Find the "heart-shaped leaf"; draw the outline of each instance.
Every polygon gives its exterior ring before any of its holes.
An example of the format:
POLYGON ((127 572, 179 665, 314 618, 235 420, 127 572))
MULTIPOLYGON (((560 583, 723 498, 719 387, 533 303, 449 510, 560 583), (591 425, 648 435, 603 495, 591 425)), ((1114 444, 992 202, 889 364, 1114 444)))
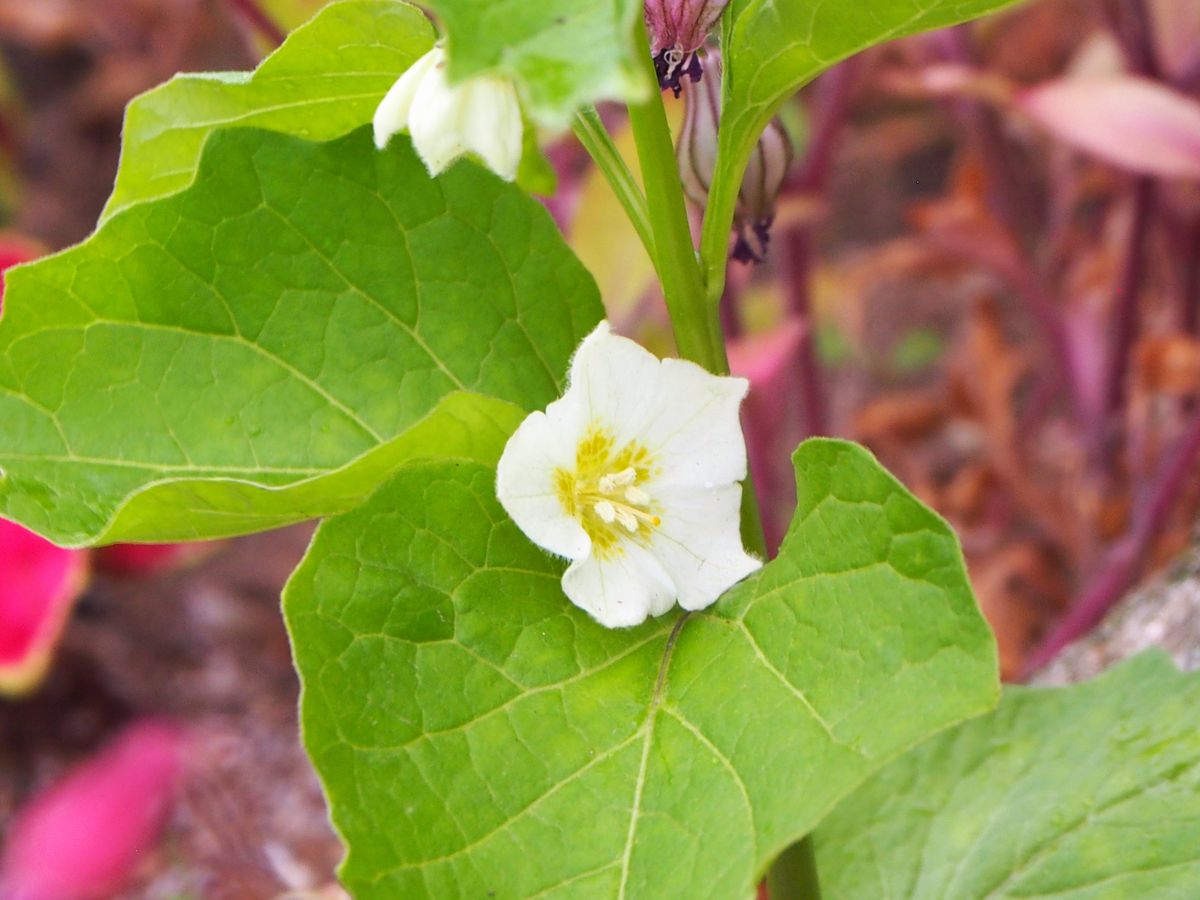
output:
POLYGON ((367 128, 325 145, 271 132, 232 129, 212 136, 192 188, 118 213, 82 246, 10 273, 0 343, 0 512, 64 544, 191 540, 259 530, 346 509, 363 499, 403 460, 423 455, 489 458, 528 410, 557 397, 570 354, 603 313, 594 283, 570 251, 543 207, 468 161, 432 180, 404 138, 378 153, 367 128))
POLYGON ((534 896, 745 897, 774 855, 816 825, 834 803, 891 758, 940 729, 990 708, 998 693, 994 642, 969 590, 958 545, 947 527, 855 445, 814 440, 797 451, 799 511, 779 556, 704 613, 668 616, 630 631, 606 631, 570 604, 560 590, 561 565, 528 542, 494 500, 494 470, 476 463, 407 466, 362 507, 324 523, 285 594, 285 609, 302 678, 304 738, 327 789, 335 822, 350 847, 342 878, 357 897, 534 896))

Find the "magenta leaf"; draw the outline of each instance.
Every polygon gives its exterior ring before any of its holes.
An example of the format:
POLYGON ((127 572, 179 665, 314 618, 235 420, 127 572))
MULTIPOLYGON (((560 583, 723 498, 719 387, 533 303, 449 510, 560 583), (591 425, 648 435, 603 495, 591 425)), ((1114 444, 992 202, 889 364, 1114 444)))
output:
POLYGON ((83 762, 17 813, 0 866, 0 897, 11 900, 97 900, 109 897, 126 886, 158 839, 183 771, 185 736, 181 729, 163 721, 145 720, 128 727, 97 754, 83 762))
POLYGON ((61 549, 14 523, 0 519, 0 694, 17 694, 33 689, 44 674, 71 608, 85 585, 88 569, 88 556, 85 551, 61 549))
POLYGON ((1152 81, 1131 76, 1115 76, 1103 78, 1069 78, 1049 81, 1018 95, 1016 104, 1057 138, 1116 166, 1144 175, 1200 180, 1200 102, 1152 81))

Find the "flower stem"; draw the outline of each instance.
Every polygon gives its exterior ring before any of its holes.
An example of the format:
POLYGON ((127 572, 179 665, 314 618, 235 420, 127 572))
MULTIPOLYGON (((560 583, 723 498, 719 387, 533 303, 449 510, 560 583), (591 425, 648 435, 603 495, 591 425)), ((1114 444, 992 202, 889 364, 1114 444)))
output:
MULTIPOLYGON (((728 374, 728 362, 719 323, 718 303, 708 303, 692 237, 672 139, 661 96, 656 92, 645 101, 629 106, 629 115, 643 177, 654 248, 652 254, 672 323, 679 354, 717 374, 728 374)), ((644 59, 648 84, 658 84, 652 58, 647 52, 644 59)), ((639 46, 650 46, 643 17, 638 16, 639 46)))
MULTIPOLYGON (((729 368, 719 316, 728 244, 728 226, 724 230, 719 283, 706 286, 692 238, 676 156, 661 95, 655 94, 645 102, 629 106, 629 115, 639 158, 655 249, 652 254, 671 319, 680 356, 697 363, 717 374, 728 374, 729 368)), ((775 900, 820 900, 811 836, 807 836, 784 852, 773 866, 768 881, 777 886, 775 900)), ((748 476, 742 490, 742 532, 748 549, 766 558, 766 542, 752 482, 748 476)), ((648 51, 643 58, 649 83, 658 84, 652 58, 648 51)), ((637 18, 638 46, 650 46, 642 15, 637 18)))
POLYGON ((572 130, 609 184, 646 249, 651 259, 656 259, 650 216, 645 195, 615 145, 594 107, 586 107, 578 112, 572 125, 572 130))

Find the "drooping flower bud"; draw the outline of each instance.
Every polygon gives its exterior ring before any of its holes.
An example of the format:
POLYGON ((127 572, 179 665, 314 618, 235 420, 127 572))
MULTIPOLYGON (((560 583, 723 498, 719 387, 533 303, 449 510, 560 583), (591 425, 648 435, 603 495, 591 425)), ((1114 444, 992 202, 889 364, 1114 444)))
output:
POLYGON ((414 147, 432 176, 437 176, 463 154, 473 153, 501 178, 512 182, 516 177, 523 150, 523 120, 515 86, 506 79, 484 75, 451 86, 445 75, 446 57, 442 46, 436 46, 408 69, 389 91, 377 109, 374 119, 375 144, 382 150, 397 132, 408 129, 414 147))
POLYGON ((645 17, 651 40, 651 49, 661 88, 672 90, 677 98, 680 94, 684 77, 689 77, 693 83, 700 80, 702 72, 700 58, 697 54, 727 5, 729 0, 645 0, 645 17))
MULTIPOLYGON (((776 201, 792 159, 791 141, 777 118, 770 123, 757 144, 749 161, 739 193, 735 222, 737 236, 732 256, 742 263, 761 262, 766 254, 776 201)), ((685 86, 685 116, 677 147, 682 182, 688 197, 699 206, 706 205, 716 162, 720 109, 720 57, 715 51, 709 51, 706 62, 716 76, 685 86)))

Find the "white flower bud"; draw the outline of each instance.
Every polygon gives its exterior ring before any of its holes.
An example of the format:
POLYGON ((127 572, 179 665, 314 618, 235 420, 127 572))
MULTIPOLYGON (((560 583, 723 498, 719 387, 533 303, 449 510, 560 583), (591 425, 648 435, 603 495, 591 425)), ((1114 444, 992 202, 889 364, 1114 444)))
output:
POLYGON ((414 147, 432 176, 437 176, 459 157, 467 153, 474 153, 496 174, 508 181, 515 180, 523 149, 523 125, 519 101, 513 84, 507 80, 490 76, 475 77, 451 86, 445 76, 446 55, 439 44, 420 58, 399 79, 380 103, 374 118, 375 144, 382 150, 395 134, 405 129, 409 131, 414 147))

